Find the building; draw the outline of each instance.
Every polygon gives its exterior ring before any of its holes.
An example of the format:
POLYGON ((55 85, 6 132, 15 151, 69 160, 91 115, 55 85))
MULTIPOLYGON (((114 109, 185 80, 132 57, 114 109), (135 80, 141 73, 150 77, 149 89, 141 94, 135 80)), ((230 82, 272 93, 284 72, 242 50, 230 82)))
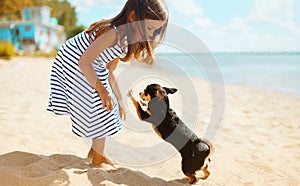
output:
POLYGON ((51 8, 46 6, 37 6, 33 7, 27 7, 22 10, 22 20, 6 21, 0 21, 0 42, 8 42, 14 45, 16 51, 20 51, 31 52, 38 50, 44 52, 49 53, 55 49, 58 49, 66 39, 63 26, 57 24, 57 20, 55 18, 51 18, 50 14, 51 12, 51 8))

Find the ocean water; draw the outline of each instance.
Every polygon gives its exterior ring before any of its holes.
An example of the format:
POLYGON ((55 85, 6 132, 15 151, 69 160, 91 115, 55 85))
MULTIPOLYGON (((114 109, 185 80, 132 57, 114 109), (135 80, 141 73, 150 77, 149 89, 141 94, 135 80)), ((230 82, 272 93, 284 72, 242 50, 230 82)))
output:
POLYGON ((270 91, 272 91, 290 94, 294 96, 300 97, 300 53, 224 53, 200 54, 163 53, 158 55, 160 59, 168 61, 170 63, 163 63, 162 68, 175 72, 177 68, 181 69, 183 74, 208 80, 211 79, 221 80, 223 79, 226 84, 231 84, 255 88, 270 91))

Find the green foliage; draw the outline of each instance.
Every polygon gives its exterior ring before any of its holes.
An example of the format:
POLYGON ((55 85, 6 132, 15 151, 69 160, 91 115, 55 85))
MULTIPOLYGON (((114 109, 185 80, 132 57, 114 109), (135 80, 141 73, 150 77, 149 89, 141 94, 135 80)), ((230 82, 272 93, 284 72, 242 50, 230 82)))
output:
POLYGON ((31 0, 0 0, 0 20, 21 20, 21 11, 23 7, 31 6, 33 5, 33 1, 31 0))
POLYGON ((68 35, 67 36, 68 38, 72 37, 85 30, 86 28, 86 27, 82 25, 80 26, 79 26, 70 31, 68 35))
POLYGON ((0 42, 0 57, 10 58, 11 57, 15 55, 15 49, 13 45, 8 42, 0 42))
POLYGON ((56 50, 57 49, 53 50, 49 53, 48 53, 41 51, 35 51, 33 55, 35 57, 52 57, 52 58, 56 56, 58 51, 56 50))
POLYGON ((52 8, 51 15, 53 17, 57 18, 59 24, 64 26, 67 37, 68 38, 69 38, 70 32, 76 28, 77 26, 77 18, 75 10, 75 7, 71 6, 71 4, 66 0, 54 0, 50 1, 46 1, 45 5, 46 5, 52 8))
POLYGON ((58 20, 58 24, 64 26, 67 37, 69 37, 73 35, 73 30, 75 30, 77 26, 77 19, 75 9, 67 0, 0 0, 0 20, 20 20, 21 18, 21 14, 22 8, 30 6, 40 6, 45 5, 50 7, 51 9, 51 16, 56 18, 58 20))

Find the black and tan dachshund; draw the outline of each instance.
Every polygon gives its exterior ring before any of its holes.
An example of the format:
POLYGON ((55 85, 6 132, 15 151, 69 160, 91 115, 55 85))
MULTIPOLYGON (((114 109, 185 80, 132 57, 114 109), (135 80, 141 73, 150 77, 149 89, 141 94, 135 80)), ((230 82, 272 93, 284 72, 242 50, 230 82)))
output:
POLYGON ((211 173, 207 170, 208 166, 208 162, 210 162, 210 157, 213 151, 213 147, 211 143, 204 139, 196 137, 196 134, 185 125, 176 114, 174 110, 169 107, 169 103, 168 94, 173 94, 178 90, 174 88, 169 88, 163 87, 158 84, 152 84, 148 85, 144 91, 140 93, 140 102, 135 99, 133 95, 133 91, 131 89, 128 93, 128 96, 132 101, 136 109, 138 117, 142 120, 151 123, 155 131, 161 138, 170 143, 179 151, 182 157, 182 170, 185 175, 189 178, 189 183, 193 184, 197 182, 199 178, 196 176, 196 172, 200 170, 202 171, 204 175, 201 179, 206 179, 211 173), (147 109, 143 110, 141 105, 145 106, 147 109))

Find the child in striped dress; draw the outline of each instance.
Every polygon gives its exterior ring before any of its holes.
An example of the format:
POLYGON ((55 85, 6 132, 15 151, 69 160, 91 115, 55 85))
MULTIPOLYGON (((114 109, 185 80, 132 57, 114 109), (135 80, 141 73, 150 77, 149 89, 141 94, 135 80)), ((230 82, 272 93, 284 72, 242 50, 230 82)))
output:
POLYGON ((122 10, 116 17, 106 20, 101 20, 90 25, 88 29, 69 39, 62 45, 53 63, 50 80, 50 93, 49 102, 47 110, 60 115, 69 113, 72 125, 72 131, 78 136, 92 139, 92 146, 87 157, 92 159, 91 166, 104 169, 108 171, 115 171, 112 161, 105 157, 104 152, 105 141, 106 137, 115 134, 122 128, 121 119, 125 120, 126 116, 120 91, 113 72, 117 67, 118 61, 127 62, 133 58, 151 65, 153 61, 153 51, 157 45, 161 42, 165 34, 168 21, 168 12, 164 0, 128 0, 122 10))

